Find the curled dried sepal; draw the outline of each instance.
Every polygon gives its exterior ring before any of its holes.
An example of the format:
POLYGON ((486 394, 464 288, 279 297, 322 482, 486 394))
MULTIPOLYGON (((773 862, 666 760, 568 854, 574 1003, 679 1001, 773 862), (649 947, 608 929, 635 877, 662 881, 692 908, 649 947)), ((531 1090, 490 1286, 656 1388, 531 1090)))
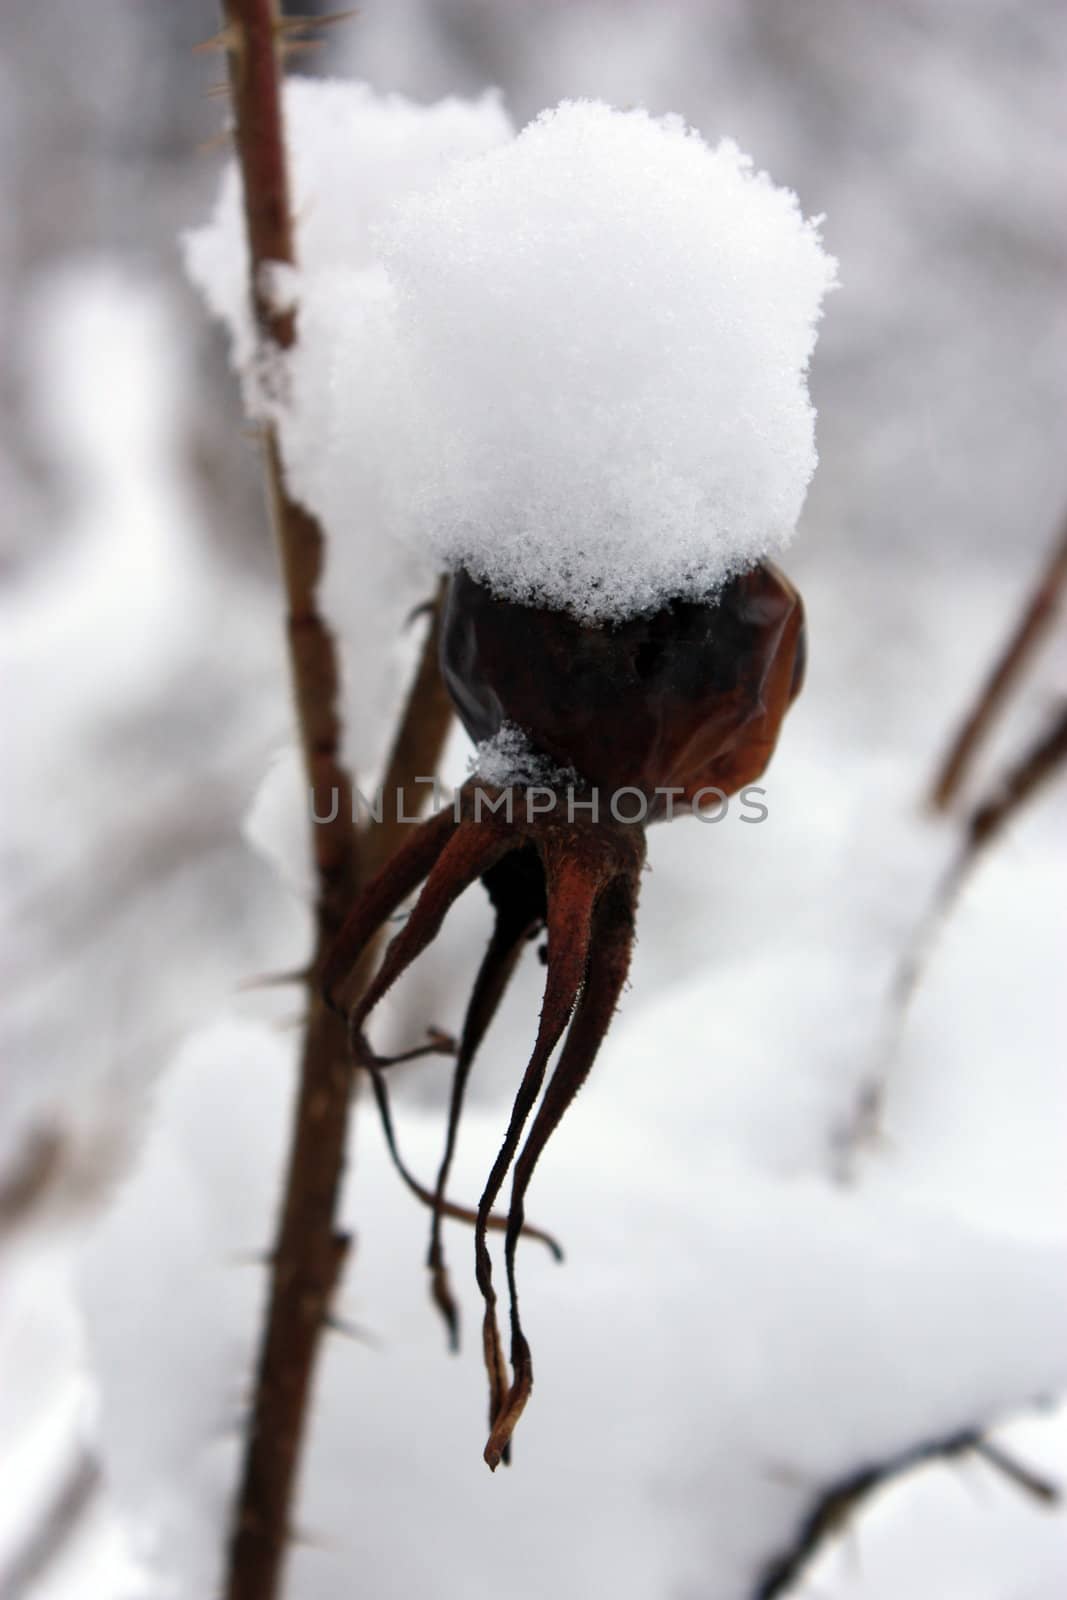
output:
POLYGON ((537 1159, 592 1065, 612 1016, 628 969, 639 883, 645 852, 643 829, 622 823, 563 818, 561 809, 530 817, 522 805, 495 812, 483 804, 501 799, 502 792, 473 779, 460 794, 458 806, 425 822, 370 884, 339 939, 325 971, 326 998, 343 1010, 337 997, 376 932, 419 884, 423 885, 407 922, 395 935, 374 978, 346 1017, 355 1058, 370 1075, 391 1154, 405 1181, 433 1213, 428 1261, 433 1298, 445 1318, 453 1345, 458 1337, 458 1315, 445 1264, 440 1222, 446 1216, 474 1220, 476 1278, 484 1300, 483 1343, 490 1390, 490 1435, 484 1456, 492 1468, 508 1455, 509 1440, 533 1385, 530 1352, 519 1317, 515 1254, 520 1236, 538 1237, 558 1254, 554 1241, 525 1223, 525 1196, 537 1159), (446 1144, 432 1193, 409 1173, 397 1149, 384 1073, 390 1061, 375 1053, 365 1033, 370 1012, 438 933, 451 904, 480 877, 495 908, 495 926, 472 992, 455 1060, 446 1144), (515 1098, 505 1136, 475 1214, 446 1199, 446 1187, 470 1068, 525 944, 542 926, 548 930, 545 990, 535 1044, 515 1098), (498 1329, 488 1230, 503 1228, 510 1308, 512 1377, 509 1381, 498 1329), (564 1047, 521 1151, 524 1130, 541 1093, 551 1055, 566 1032, 564 1047), (492 1210, 513 1164, 511 1200, 505 1217, 492 1210))
POLYGON ((493 1419, 484 1457, 492 1469, 506 1456, 510 1438, 530 1393, 533 1377, 530 1350, 521 1325, 515 1269, 515 1248, 524 1224, 525 1197, 535 1166, 547 1143, 589 1073, 612 1018, 627 975, 633 942, 639 862, 629 871, 619 872, 597 889, 588 931, 584 982, 560 1056, 514 1169, 505 1248, 511 1311, 511 1361, 514 1380, 493 1419))

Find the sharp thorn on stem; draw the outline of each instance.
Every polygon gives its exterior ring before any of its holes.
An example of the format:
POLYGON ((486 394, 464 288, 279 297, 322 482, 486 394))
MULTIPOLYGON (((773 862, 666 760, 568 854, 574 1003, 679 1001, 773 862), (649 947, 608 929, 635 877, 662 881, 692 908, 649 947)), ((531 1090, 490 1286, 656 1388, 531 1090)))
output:
POLYGON ((197 154, 202 156, 216 153, 229 144, 232 136, 232 130, 227 128, 212 137, 197 144, 195 148, 197 154))
POLYGON ((270 1250, 233 1253, 228 1256, 228 1264, 235 1267, 248 1267, 253 1266, 268 1267, 273 1264, 275 1257, 275 1252, 270 1250))
POLYGON ((241 993, 277 987, 304 985, 309 982, 312 976, 310 969, 305 967, 282 972, 261 974, 241 980, 237 986, 237 992, 241 993))
POLYGON ((235 51, 241 48, 241 30, 237 23, 230 22, 215 34, 193 46, 191 51, 195 54, 202 54, 235 51))
POLYGON ((324 1316, 323 1325, 331 1332, 371 1349, 381 1349, 380 1340, 362 1325, 331 1312, 324 1316))
POLYGON ((304 15, 291 14, 280 17, 274 22, 274 31, 276 35, 285 36, 331 27, 353 20, 361 14, 359 8, 349 8, 320 16, 312 14, 304 15))

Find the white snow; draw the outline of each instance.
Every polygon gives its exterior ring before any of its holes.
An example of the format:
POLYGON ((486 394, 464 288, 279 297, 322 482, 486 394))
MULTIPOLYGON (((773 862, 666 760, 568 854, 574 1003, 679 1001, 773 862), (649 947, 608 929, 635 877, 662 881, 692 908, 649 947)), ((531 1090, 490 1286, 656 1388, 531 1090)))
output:
POLYGON ((250 328, 235 174, 228 175, 213 224, 188 240, 189 267, 213 309, 228 321, 252 405, 278 417, 289 483, 344 549, 362 518, 375 536, 362 545, 349 594, 403 550, 471 571, 505 597, 541 602, 597 622, 654 609, 671 595, 708 596, 732 573, 790 542, 815 464, 814 417, 805 379, 822 298, 837 270, 791 191, 775 187, 729 139, 712 148, 681 120, 578 101, 544 113, 512 140, 496 100, 429 108, 375 99, 362 84, 292 84, 288 102, 301 271, 280 284, 300 307, 299 347, 283 372, 264 373, 250 328))
MULTIPOLYGON (((528 1212, 560 1235, 568 1256, 561 1266, 532 1244, 521 1251, 520 1284, 538 1378, 509 1473, 490 1478, 483 1465, 484 1389, 469 1231, 450 1226, 447 1243, 465 1331, 460 1358, 449 1357, 425 1287, 426 1214, 398 1183, 368 1104, 362 1107, 344 1214, 359 1240, 338 1312, 368 1331, 368 1344, 336 1338, 326 1346, 300 1520, 312 1547, 295 1551, 291 1585, 309 1600, 341 1600, 356 1573, 372 1593, 486 1593, 504 1569, 515 1600, 607 1590, 633 1600, 658 1591, 739 1600, 753 1591, 752 1575, 787 1542, 818 1490, 854 1468, 1009 1412, 1064 1385, 1067 1338, 1064 1243, 1014 1240, 911 1192, 911 1176, 856 1191, 837 1189, 810 1168, 789 1176, 734 1140, 730 1105, 757 1107, 773 1130, 778 1086, 770 1062, 753 1089, 728 1059, 716 1063, 705 990, 697 983, 662 997, 657 1020, 634 994, 598 1068, 545 1155, 528 1212), (395 1530, 395 1497, 404 1493, 418 1537, 395 1530)), ((219 1541, 234 1443, 221 1437, 241 1410, 235 1381, 248 1369, 261 1274, 242 1257, 262 1244, 286 1111, 289 1054, 263 1029, 225 1019, 189 1042, 167 1083, 150 1147, 83 1259, 81 1297, 102 1404, 102 1442, 118 1505, 180 1593, 205 1585, 219 1541), (151 1394, 163 1375, 188 1398, 161 1417, 151 1394), (234 1163, 235 1118, 239 1117, 241 1162, 234 1163), (150 1245, 138 1218, 154 1218, 150 1245)), ((464 1120, 453 1192, 475 1198, 500 1137, 505 1105, 477 1100, 464 1120)), ((441 1115, 406 1098, 398 1123, 402 1148, 418 1173, 433 1172, 444 1134, 441 1115)), ((1048 1513, 1011 1502, 1015 1538, 1048 1513)), ((513 1031, 495 1040, 516 1076, 523 1042, 513 1031)))
POLYGON ((574 769, 559 767, 532 746, 526 733, 515 723, 505 722, 493 737, 478 744, 471 765, 472 773, 487 783, 500 787, 511 785, 575 785, 578 780, 574 769))
POLYGON ((379 230, 384 262, 397 286, 396 331, 409 352, 420 450, 412 516, 448 566, 464 566, 504 596, 548 604, 600 622, 655 608, 671 595, 706 596, 728 575, 789 543, 814 466, 813 413, 804 380, 822 297, 836 271, 791 192, 774 187, 728 139, 712 149, 680 120, 585 101, 544 113, 511 143, 454 169, 434 190, 408 200, 379 230))

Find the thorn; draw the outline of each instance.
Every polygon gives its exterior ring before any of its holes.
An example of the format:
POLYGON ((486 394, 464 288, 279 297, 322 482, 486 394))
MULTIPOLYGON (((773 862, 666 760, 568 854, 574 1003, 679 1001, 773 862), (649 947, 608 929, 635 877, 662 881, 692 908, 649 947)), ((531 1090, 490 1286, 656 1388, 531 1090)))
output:
POLYGON ((336 1545, 321 1535, 308 1530, 293 1526, 287 1529, 286 1542, 293 1546, 328 1552, 336 1550, 336 1545))
POLYGON ((291 15, 278 18, 273 25, 275 34, 284 36, 336 25, 356 18, 360 13, 360 8, 351 8, 320 16, 312 15, 301 16, 291 15))
POLYGON ((372 1349, 381 1350, 381 1342, 372 1332, 361 1325, 331 1312, 323 1316, 323 1326, 330 1331, 372 1349))
POLYGON ((230 143, 231 135, 231 130, 227 128, 211 138, 196 145, 195 150, 198 155, 211 155, 230 143))
POLYGON ((993 1442, 983 1438, 976 1441, 973 1447, 974 1453, 1021 1490, 1048 1505, 1055 1505, 1060 1502, 1061 1492, 1058 1484, 1039 1473, 993 1442))
POLYGON ((192 47, 193 54, 202 54, 226 51, 238 51, 241 44, 241 36, 239 27, 235 23, 231 22, 214 35, 192 47))
POLYGON ((272 1249, 265 1251, 253 1251, 232 1253, 227 1257, 228 1265, 246 1267, 250 1266, 269 1267, 273 1264, 276 1252, 272 1249))
POLYGON ((276 973, 265 973, 241 980, 237 986, 237 992, 248 992, 261 989, 309 983, 312 975, 309 967, 276 973))

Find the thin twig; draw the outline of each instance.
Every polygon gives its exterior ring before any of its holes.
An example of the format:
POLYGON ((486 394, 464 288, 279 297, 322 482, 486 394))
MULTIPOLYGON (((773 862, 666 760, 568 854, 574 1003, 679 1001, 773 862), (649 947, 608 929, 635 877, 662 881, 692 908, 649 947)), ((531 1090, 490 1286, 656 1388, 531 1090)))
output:
POLYGON ((1067 703, 1057 707, 1044 732, 1002 776, 966 819, 959 851, 945 873, 898 964, 891 987, 874 1064, 857 1097, 850 1118, 835 1142, 835 1165, 838 1175, 847 1180, 854 1178, 857 1150, 881 1139, 883 1113, 892 1065, 897 1055, 911 1004, 942 932, 978 862, 1019 811, 1067 765, 1067 703))
POLYGON ((984 801, 975 808, 968 819, 963 857, 960 866, 961 875, 970 870, 979 854, 985 851, 1021 808, 1054 777, 1067 761, 1067 702, 1057 707, 1045 731, 1001 779, 984 801))
POLYGON ((1054 619, 1067 583, 1067 525, 1066 521, 1052 550, 1041 578, 1023 610, 1008 642, 993 667, 975 703, 959 730, 944 759, 931 792, 930 803, 936 810, 945 811, 952 804, 979 749, 987 737, 1012 687, 1016 683, 1054 619))
POLYGON ((58 1561, 67 1554, 101 1487, 102 1476, 99 1462, 86 1447, 80 1445, 38 1523, 0 1576, 0 1597, 4 1600, 29 1600, 32 1595, 39 1593, 42 1581, 58 1561))
POLYGON ((973 1453, 1023 1493, 1044 1506, 1057 1506, 1061 1497, 1059 1487, 988 1439, 983 1429, 965 1429, 944 1438, 922 1443, 900 1452, 882 1462, 859 1467, 820 1492, 798 1526, 790 1546, 767 1563, 754 1591, 754 1600, 776 1600, 796 1584, 822 1548, 845 1530, 876 1493, 932 1461, 949 1463, 973 1453))
POLYGON ((893 1008, 902 1016, 907 1011, 938 936, 978 862, 1016 814, 1067 764, 1067 704, 1058 705, 1046 728, 990 789, 984 799, 972 809, 964 824, 962 841, 957 855, 945 875, 918 930, 899 967, 891 995, 893 1008))

